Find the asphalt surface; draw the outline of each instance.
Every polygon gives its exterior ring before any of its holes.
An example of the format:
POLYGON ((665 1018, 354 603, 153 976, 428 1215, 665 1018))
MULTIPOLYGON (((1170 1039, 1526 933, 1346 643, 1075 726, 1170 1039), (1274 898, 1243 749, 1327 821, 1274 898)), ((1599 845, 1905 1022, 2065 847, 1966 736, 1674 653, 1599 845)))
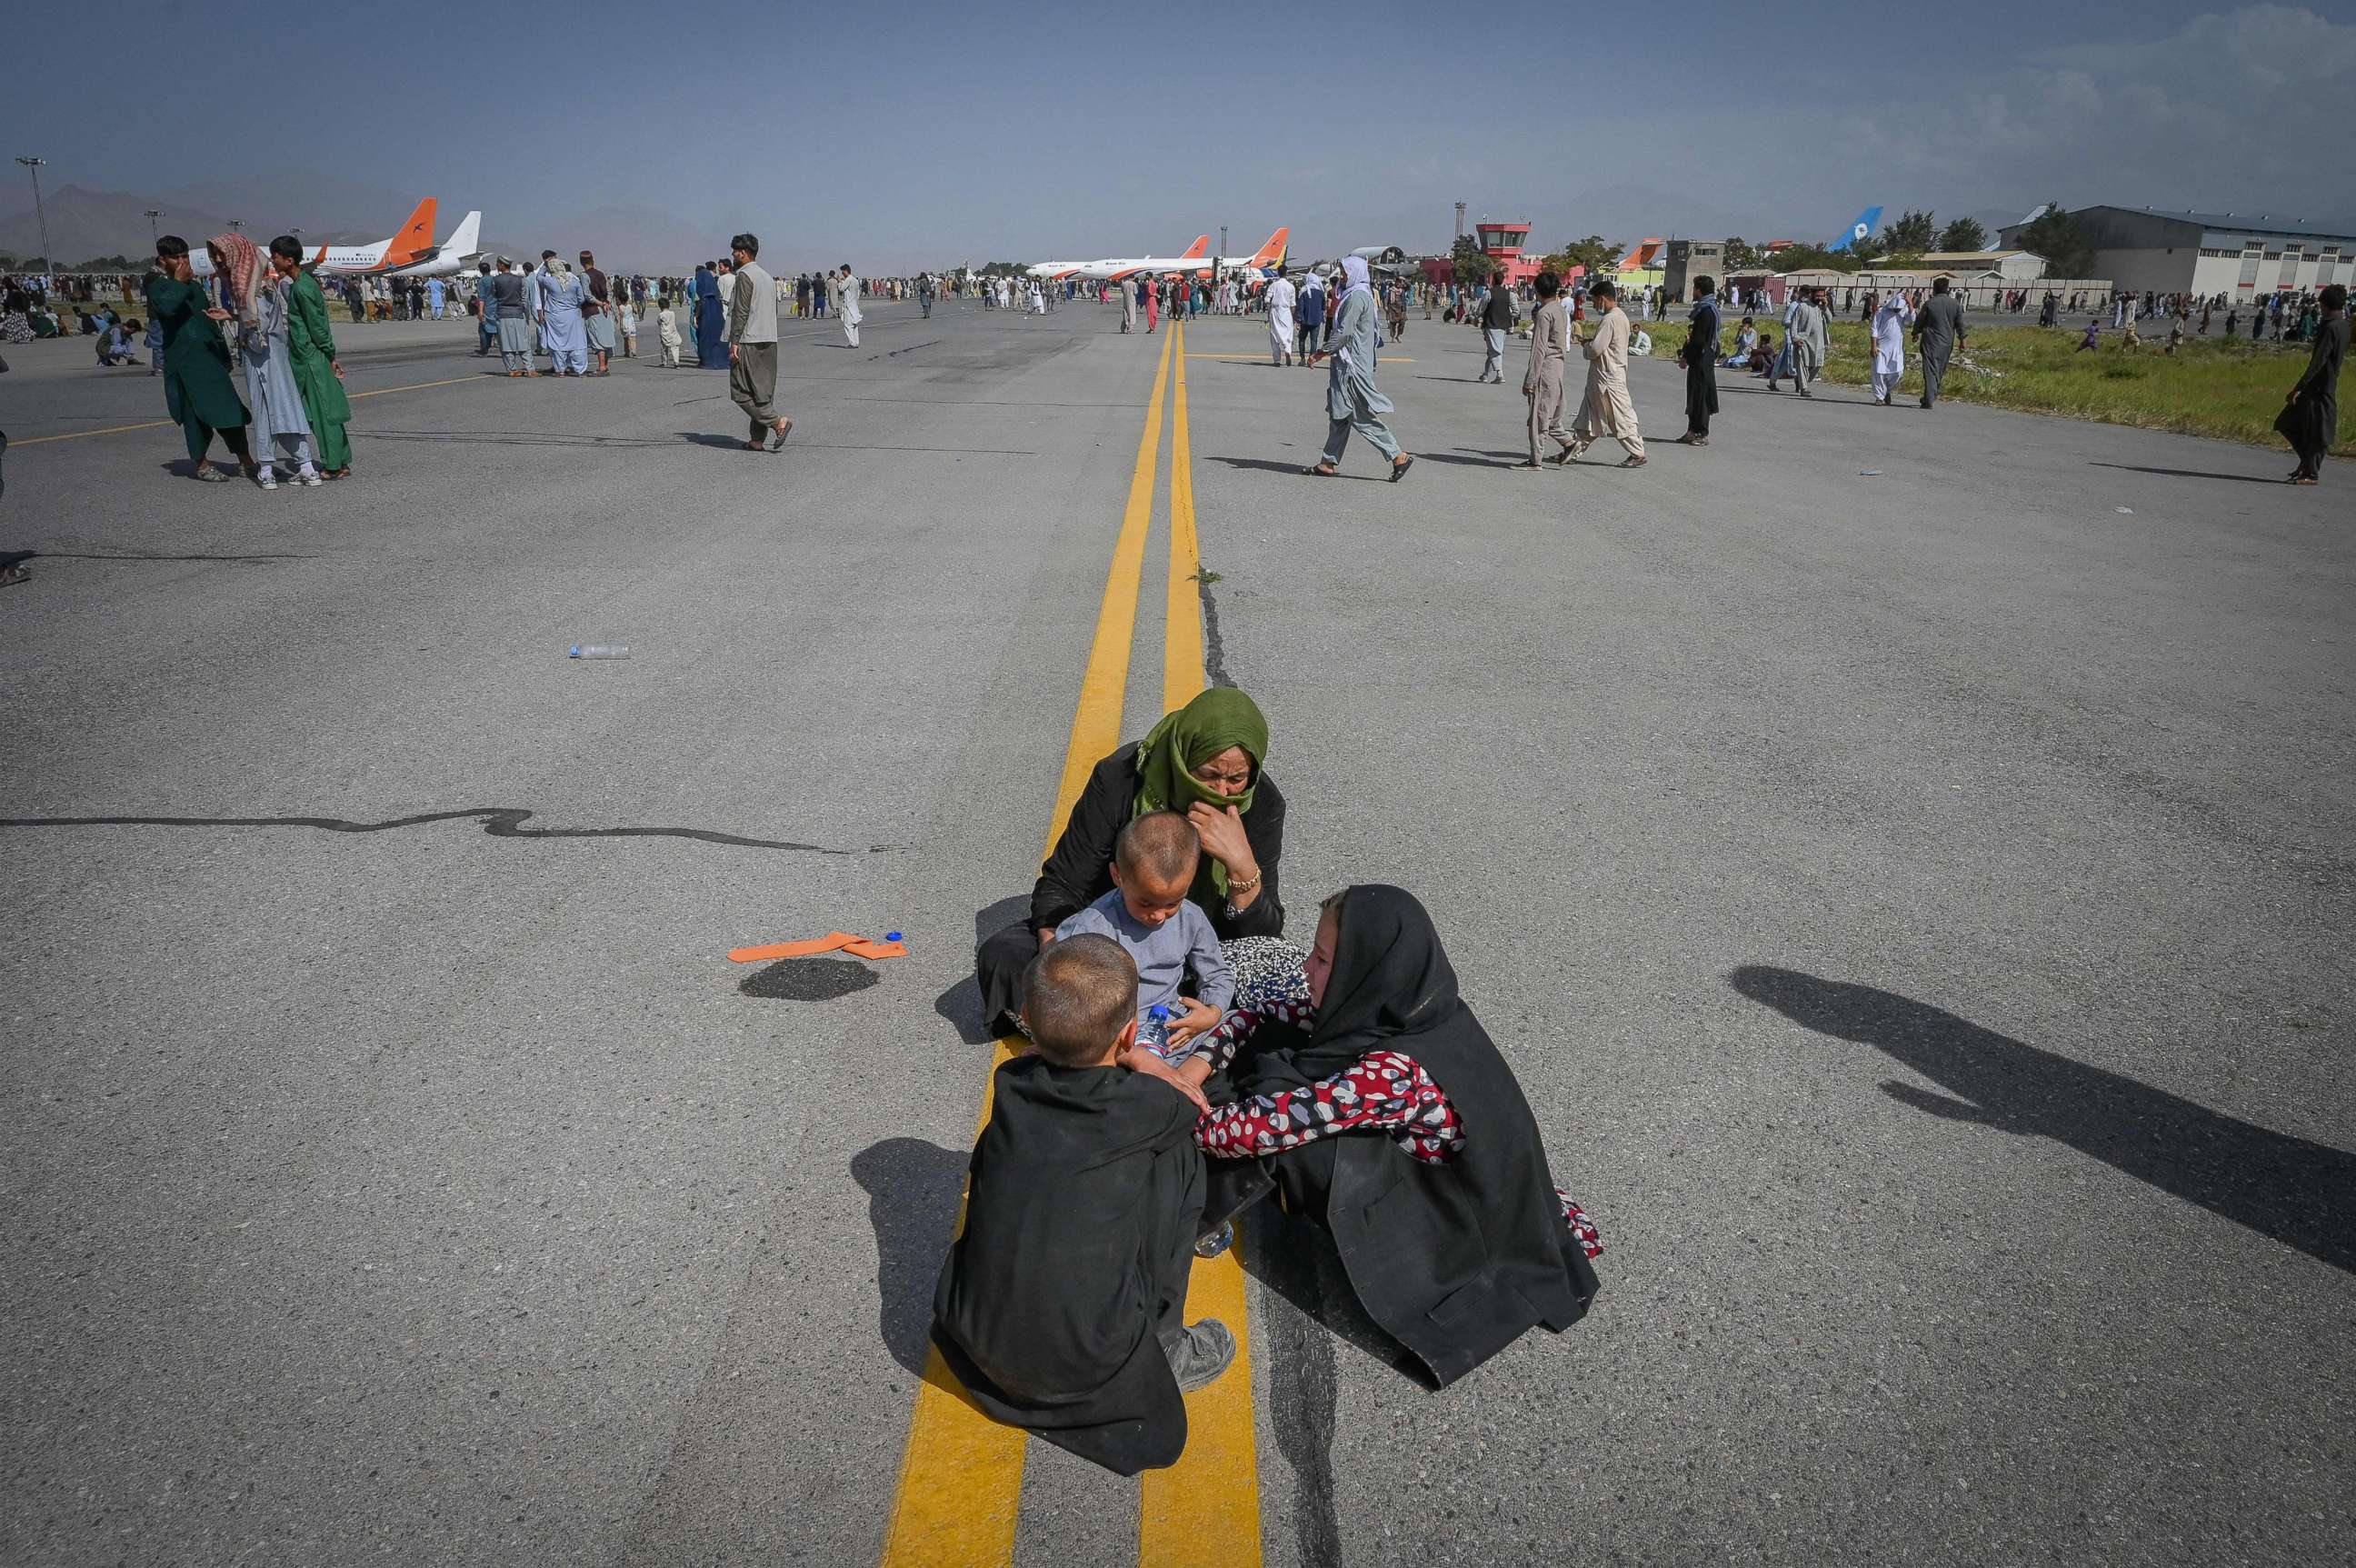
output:
MULTIPOLYGON (((789 327, 780 399, 799 422, 783 455, 744 455, 723 375, 634 363, 591 382, 486 378, 462 327, 351 332, 358 479, 311 492, 189 483, 174 427, 79 434, 163 418, 157 381, 90 369, 85 344, 9 349, 0 551, 33 553, 31 583, 1 590, 8 885, 0 1562, 31 1564, 873 1563, 884 1540, 937 1270, 989 1058, 967 969, 977 919, 1006 918, 1043 839, 1160 346, 1087 306, 1033 321, 965 306, 874 308, 858 352, 824 323, 789 327), (742 970, 728 948, 839 929, 909 934, 907 959, 742 970), (627 642, 627 661, 569 661, 585 640, 627 642)), ((1370 1348, 1314 1240, 1271 1218, 1248 1238, 1264 1549, 1269 1563, 2308 1563, 2350 1560, 2356 1431, 2356 555, 2344 467, 2296 490, 2284 453, 1958 405, 1878 410, 1842 388, 1804 404, 1728 377, 1714 445, 1681 448, 1675 367, 1633 368, 1651 466, 1518 476, 1519 372, 1483 387, 1472 335, 1416 320, 1382 371, 1417 469, 1394 487, 1358 446, 1337 481, 1297 478, 1323 435, 1323 374, 1261 366, 1252 323, 1198 323, 1185 367, 1215 669, 1262 702, 1292 815, 1283 877, 1295 911, 1350 881, 1397 881, 1431 905, 1470 998, 1520 1073, 1561 1179, 1603 1227, 1605 1294, 1568 1336, 1532 1335, 1443 1394, 1423 1392, 1370 1348)), ((1134 1559, 1137 1490, 1033 1443, 1016 1548, 1023 1564, 1134 1559)), ((1158 520, 1124 735, 1159 706, 1158 520)))

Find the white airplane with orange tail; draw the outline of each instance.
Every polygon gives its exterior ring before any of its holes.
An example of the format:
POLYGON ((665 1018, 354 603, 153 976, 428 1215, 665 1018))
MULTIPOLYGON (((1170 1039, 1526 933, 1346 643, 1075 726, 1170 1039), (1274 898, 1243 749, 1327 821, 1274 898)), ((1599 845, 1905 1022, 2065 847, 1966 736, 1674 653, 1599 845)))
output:
MULTIPOLYGON (((393 272, 432 258, 436 252, 433 232, 438 210, 438 199, 429 197, 421 202, 400 230, 384 241, 363 246, 320 246, 302 263, 306 269, 331 275, 393 272)), ((191 243, 190 260, 194 273, 201 277, 211 274, 209 254, 201 243, 191 243)), ((267 245, 267 236, 255 242, 267 245)))
POLYGON ((1121 281, 1139 274, 1208 274, 1215 269, 1255 269, 1276 264, 1283 260, 1289 237, 1289 228, 1279 228, 1259 250, 1248 258, 1213 258, 1199 252, 1178 257, 1109 258, 1083 264, 1068 274, 1090 281, 1121 281))
MULTIPOLYGON (((1106 264, 1070 261, 1039 263, 1026 269, 1026 275, 1042 280, 1057 281, 1076 275, 1088 275, 1082 271, 1088 266, 1106 264)), ((1209 236, 1205 233, 1197 236, 1181 259, 1197 259, 1208 256, 1209 236)))

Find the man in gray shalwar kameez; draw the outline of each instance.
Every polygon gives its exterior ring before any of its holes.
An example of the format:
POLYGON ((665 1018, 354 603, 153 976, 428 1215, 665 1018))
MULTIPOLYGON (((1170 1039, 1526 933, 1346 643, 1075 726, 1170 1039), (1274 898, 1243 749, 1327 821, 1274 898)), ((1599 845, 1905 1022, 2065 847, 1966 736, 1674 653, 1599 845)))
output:
POLYGON ((1800 289, 1796 301, 1786 317, 1787 333, 1786 350, 1795 389, 1802 397, 1811 397, 1810 381, 1820 379, 1828 348, 1826 316, 1816 303, 1815 288, 1800 289))
POLYGON ((1379 416, 1396 407, 1379 390, 1374 379, 1376 363, 1377 314, 1365 260, 1352 255, 1342 262, 1347 286, 1334 307, 1335 315, 1326 348, 1309 351, 1304 362, 1312 365, 1329 355, 1333 361, 1329 382, 1329 435, 1321 462, 1303 472, 1319 477, 1333 477, 1353 428, 1390 459, 1392 481, 1402 478, 1414 460, 1399 446, 1379 416))
POLYGON ((487 281, 485 295, 487 310, 493 322, 505 371, 511 378, 523 378, 539 374, 532 367, 533 323, 527 301, 527 281, 511 270, 515 263, 504 255, 498 257, 498 271, 487 281))
POLYGON ((1933 279, 1932 295, 1917 314, 1914 328, 1921 349, 1923 372, 1923 393, 1920 405, 1926 410, 1934 407, 1943 385, 1944 376, 1953 354, 1965 342, 1965 331, 1960 305, 1950 290, 1950 280, 1944 276, 1933 279))

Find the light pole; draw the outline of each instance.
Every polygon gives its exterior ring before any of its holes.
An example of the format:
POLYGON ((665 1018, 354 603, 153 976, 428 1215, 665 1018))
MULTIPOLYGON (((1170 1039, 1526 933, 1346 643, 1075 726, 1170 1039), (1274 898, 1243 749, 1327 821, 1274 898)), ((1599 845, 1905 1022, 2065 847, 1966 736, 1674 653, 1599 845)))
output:
POLYGON ((1455 216, 1455 236, 1460 239, 1463 237, 1465 231, 1464 223, 1467 204, 1461 200, 1454 203, 1455 216))
POLYGON ((1226 226, 1223 225, 1220 230, 1219 253, 1223 256, 1227 253, 1228 231, 1226 226))
POLYGON ((30 172, 36 198, 37 218, 42 239, 44 274, 54 274, 57 269, 55 259, 50 253, 50 244, 46 226, 45 209, 42 199, 38 179, 37 169, 45 165, 46 160, 40 157, 18 156, 14 161, 27 167, 30 172))
POLYGON ((157 220, 163 214, 162 209, 145 209, 144 215, 149 219, 151 227, 151 244, 158 240, 157 220))

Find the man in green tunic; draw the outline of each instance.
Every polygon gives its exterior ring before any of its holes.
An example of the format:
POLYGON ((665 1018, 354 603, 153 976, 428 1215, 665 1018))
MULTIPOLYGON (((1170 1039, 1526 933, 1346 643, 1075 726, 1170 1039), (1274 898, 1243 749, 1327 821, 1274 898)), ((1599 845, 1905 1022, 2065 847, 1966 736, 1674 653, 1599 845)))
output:
POLYGON ((330 329, 325 295, 316 277, 300 267, 301 245, 289 234, 271 242, 271 265, 284 280, 288 304, 289 361, 317 448, 317 457, 325 478, 331 480, 350 477, 351 455, 346 429, 351 410, 342 384, 343 374, 330 329))
POLYGON ((163 352, 167 410, 182 427, 197 479, 222 483, 230 477, 206 459, 215 432, 249 474, 257 471, 245 437, 249 414, 230 379, 229 351, 216 323, 230 318, 227 311, 212 307, 204 286, 195 280, 187 242, 175 234, 156 241, 160 273, 146 280, 145 297, 151 318, 161 326, 166 338, 163 352))

